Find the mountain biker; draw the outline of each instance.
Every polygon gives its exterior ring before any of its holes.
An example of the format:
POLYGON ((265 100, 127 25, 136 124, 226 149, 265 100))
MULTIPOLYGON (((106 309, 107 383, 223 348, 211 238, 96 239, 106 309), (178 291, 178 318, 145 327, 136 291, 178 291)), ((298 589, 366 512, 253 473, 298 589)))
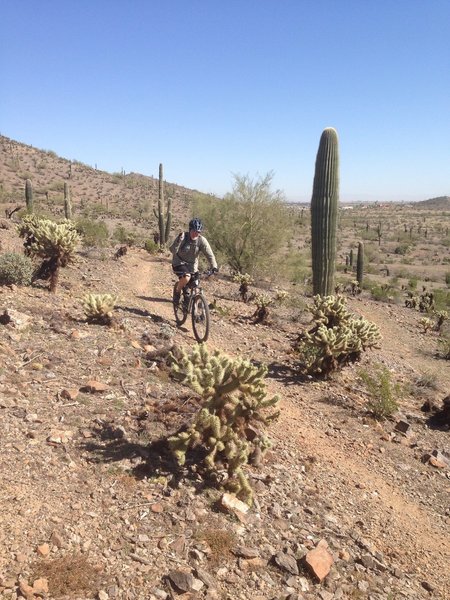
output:
POLYGON ((172 269, 179 279, 174 296, 174 302, 179 303, 181 293, 189 282, 192 276, 198 269, 198 257, 200 252, 204 254, 208 261, 212 272, 217 274, 218 270, 217 263, 213 252, 206 238, 200 234, 204 228, 201 220, 197 218, 193 218, 189 223, 189 228, 188 232, 180 232, 172 243, 169 249, 173 253, 172 265, 172 269))

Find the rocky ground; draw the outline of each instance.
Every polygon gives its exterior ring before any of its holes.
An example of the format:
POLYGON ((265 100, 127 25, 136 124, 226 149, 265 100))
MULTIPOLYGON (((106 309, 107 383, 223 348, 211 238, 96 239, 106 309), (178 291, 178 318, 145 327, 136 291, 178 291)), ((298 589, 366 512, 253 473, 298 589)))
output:
POLYGON ((293 307, 276 310, 270 326, 253 325, 248 318, 255 308, 238 301, 235 285, 222 276, 204 286, 209 300, 217 299, 208 346, 263 362, 269 366, 268 389, 281 395, 281 417, 267 432, 274 443, 261 467, 248 470, 257 500, 248 512, 227 504, 219 490, 206 488, 192 470, 179 470, 152 442, 176 430, 199 407, 194 393, 172 380, 157 350, 173 343, 189 349, 194 342, 190 326, 175 330, 170 298, 173 281, 168 259, 133 250, 117 262, 80 254, 75 265, 64 270, 58 294, 50 295, 44 287, 0 289, 0 315, 8 308, 12 321, 0 325, 0 428, 2 444, 0 459, 0 594, 5 598, 130 599, 201 598, 254 599, 386 599, 450 598, 450 505, 449 430, 429 422, 429 415, 420 411, 425 396, 439 404, 450 391, 449 363, 435 357, 436 334, 422 335, 418 327, 419 313, 401 307, 375 303, 364 296, 348 300, 352 311, 378 323, 384 337, 380 348, 365 355, 361 366, 383 363, 415 393, 406 395, 395 418, 378 424, 366 413, 366 394, 356 375, 361 365, 350 366, 328 382, 300 381, 291 344, 309 316, 293 307), (109 292, 119 294, 116 327, 86 324, 79 299, 88 292, 109 292), (435 389, 412 386, 421 373, 436 373, 435 389))

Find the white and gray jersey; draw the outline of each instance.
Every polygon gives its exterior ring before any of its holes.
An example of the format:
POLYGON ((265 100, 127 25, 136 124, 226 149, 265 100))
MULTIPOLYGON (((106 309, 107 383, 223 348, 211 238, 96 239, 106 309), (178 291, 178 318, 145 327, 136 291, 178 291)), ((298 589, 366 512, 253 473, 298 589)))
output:
POLYGON ((196 272, 198 269, 198 257, 200 252, 204 254, 208 261, 211 268, 217 268, 217 263, 213 252, 206 238, 200 235, 194 240, 191 239, 189 232, 187 232, 177 236, 169 248, 173 255, 172 266, 175 267, 186 264, 192 268, 192 272, 196 272))

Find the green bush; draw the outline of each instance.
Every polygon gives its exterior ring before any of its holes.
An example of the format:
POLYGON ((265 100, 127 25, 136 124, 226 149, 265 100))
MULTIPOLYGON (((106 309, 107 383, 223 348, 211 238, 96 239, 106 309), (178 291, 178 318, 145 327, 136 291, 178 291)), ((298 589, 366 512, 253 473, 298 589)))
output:
POLYGON ((113 233, 113 239, 117 241, 122 244, 126 244, 130 246, 135 243, 136 237, 134 233, 128 230, 122 225, 117 225, 113 233))
POLYGON ((372 299, 382 302, 396 302, 398 299, 398 291, 394 289, 391 285, 387 284, 383 284, 379 285, 376 285, 371 288, 371 295, 372 299))
POLYGON ((159 246, 154 240, 149 238, 145 241, 144 245, 144 249, 151 254, 157 254, 159 250, 159 246))
POLYGON ((364 384, 368 392, 370 397, 367 403, 367 406, 372 415, 379 420, 385 419, 393 415, 398 409, 398 400, 402 394, 402 389, 399 383, 392 381, 391 372, 385 367, 377 366, 371 374, 366 370, 360 370, 359 377, 364 384))
POLYGON ((21 254, 12 252, 10 253, 6 253, 0 256, 0 285, 10 285, 14 284, 19 285, 30 285, 33 268, 33 264, 30 258, 21 254))
POLYGON ((282 192, 271 190, 272 173, 254 181, 248 176, 234 175, 234 183, 232 192, 225 195, 222 201, 211 197, 199 196, 195 199, 194 208, 195 212, 205 223, 208 239, 217 255, 227 262, 234 272, 245 272, 253 275, 257 273, 278 268, 277 255, 287 240, 289 232, 289 214, 283 202, 282 192))
POLYGON ((405 255, 409 250, 411 245, 404 243, 402 244, 401 244, 394 249, 394 253, 400 255, 405 255))
POLYGON ((98 221, 87 218, 82 218, 76 222, 76 230, 82 237, 83 245, 89 247, 93 247, 97 246, 100 247, 104 246, 108 243, 109 233, 107 225, 102 221, 98 221))

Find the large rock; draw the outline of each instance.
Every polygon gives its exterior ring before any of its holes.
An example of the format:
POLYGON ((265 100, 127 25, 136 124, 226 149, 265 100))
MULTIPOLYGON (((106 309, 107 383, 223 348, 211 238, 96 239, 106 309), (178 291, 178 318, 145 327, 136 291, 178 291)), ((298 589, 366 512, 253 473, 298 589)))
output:
POLYGON ((329 573, 334 562, 333 557, 329 551, 327 542, 325 540, 321 540, 315 548, 307 553, 304 560, 307 567, 311 574, 321 582, 329 573))

